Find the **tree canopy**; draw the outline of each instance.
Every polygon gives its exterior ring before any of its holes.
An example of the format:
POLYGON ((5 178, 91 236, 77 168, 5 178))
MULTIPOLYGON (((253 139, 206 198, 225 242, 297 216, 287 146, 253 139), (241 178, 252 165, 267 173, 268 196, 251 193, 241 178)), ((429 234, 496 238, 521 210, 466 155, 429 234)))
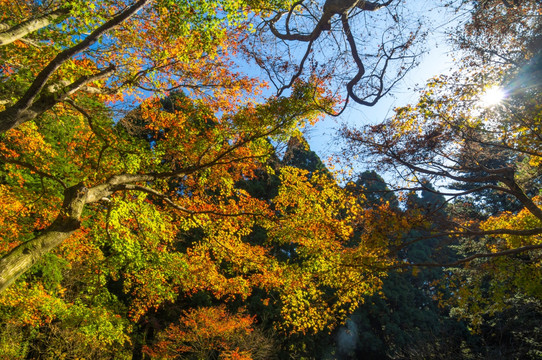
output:
MULTIPOLYGON (((452 42, 463 53, 455 73, 430 79, 415 105, 398 107, 383 123, 342 130, 349 154, 375 164, 349 181, 328 169, 303 136, 303 130, 328 114, 339 116, 351 101, 370 107, 387 94, 417 62, 427 28, 421 19, 408 16, 409 1, 170 0, 0 1, 0 356, 12 359, 100 358, 151 359, 227 359, 407 357, 432 351, 452 357, 454 345, 482 355, 481 343, 493 341, 499 325, 517 326, 517 318, 542 319, 540 169, 541 10, 539 1, 445 1, 442 5, 469 13, 470 19, 456 29, 452 42), (483 94, 494 84, 502 88, 501 99, 482 105, 483 94), (436 340, 429 326, 442 337, 454 333, 450 341, 436 340), (262 68, 260 78, 243 61, 262 68)), ((542 348, 535 336, 541 327, 530 321, 521 332, 506 331, 517 351, 501 343, 491 343, 500 353, 534 358, 542 348)))

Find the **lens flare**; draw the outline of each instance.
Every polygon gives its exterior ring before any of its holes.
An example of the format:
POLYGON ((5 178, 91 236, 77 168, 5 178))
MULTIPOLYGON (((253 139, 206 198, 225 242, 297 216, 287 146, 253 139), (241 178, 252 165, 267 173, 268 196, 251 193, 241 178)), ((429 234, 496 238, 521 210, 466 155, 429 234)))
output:
POLYGON ((498 86, 494 86, 487 89, 480 97, 480 103, 482 107, 489 107, 494 106, 502 102, 506 97, 506 93, 503 88, 498 86))

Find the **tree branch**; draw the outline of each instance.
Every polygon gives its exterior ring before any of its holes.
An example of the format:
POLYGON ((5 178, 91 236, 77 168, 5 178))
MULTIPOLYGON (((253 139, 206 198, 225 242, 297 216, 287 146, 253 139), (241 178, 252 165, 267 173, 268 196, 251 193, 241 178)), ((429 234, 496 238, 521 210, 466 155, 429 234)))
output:
POLYGON ((188 209, 179 205, 172 200, 167 195, 148 187, 137 185, 133 185, 129 184, 127 185, 119 186, 116 190, 127 190, 140 191, 159 198, 165 202, 173 208, 192 215, 201 214, 209 214, 226 217, 233 217, 250 215, 253 216, 260 216, 263 214, 247 212, 235 213, 226 213, 209 210, 201 211, 196 211, 188 209))
POLYGON ((44 93, 40 98, 35 101, 27 108, 19 108, 16 104, 8 108, 0 113, 0 134, 23 123, 34 119, 50 109, 91 82, 96 81, 108 76, 110 74, 115 71, 115 67, 111 64, 109 67, 95 74, 81 77, 71 84, 53 93, 44 93))
POLYGON ((60 244, 72 234, 80 228, 80 218, 85 204, 88 191, 82 184, 80 184, 67 188, 64 192, 64 200, 61 211, 57 217, 51 225, 39 235, 33 239, 22 244, 13 249, 7 254, 0 259, 0 293, 4 290, 20 276, 37 262, 47 253, 60 244))
POLYGON ((280 96, 283 92, 285 90, 291 87, 293 84, 301 75, 303 71, 305 62, 307 59, 312 49, 313 41, 311 40, 308 45, 304 55, 299 65, 299 68, 297 72, 291 78, 289 83, 285 85, 282 86, 277 93, 277 96, 280 96))
POLYGON ((50 25, 57 20, 61 20, 67 17, 70 11, 70 8, 60 8, 53 11, 33 19, 30 19, 16 25, 0 32, 0 46, 4 46, 22 38, 28 34, 50 25))
MULTIPOLYGON (((32 116, 28 116, 28 112, 31 114, 37 112, 31 109, 34 105, 36 98, 40 95, 46 84, 46 83, 55 72, 59 68, 68 60, 77 54, 93 45, 101 36, 118 26, 136 13, 152 0, 139 0, 116 16, 99 27, 78 44, 59 53, 36 77, 34 81, 17 103, 1 112, 0 113, 0 134, 24 122, 34 118, 39 114, 37 113, 32 116)), ((77 86, 77 82, 75 82, 72 89, 67 89, 71 93, 78 90, 82 85, 77 86)), ((47 109, 53 106, 49 104, 47 109)))
POLYGON ((381 3, 376 2, 364 1, 359 1, 356 7, 362 10, 367 11, 375 11, 387 6, 391 4, 394 0, 389 0, 381 4, 381 3))
POLYGON ((60 179, 52 175, 40 170, 33 165, 19 160, 11 159, 0 157, 0 162, 8 163, 20 166, 25 168, 41 176, 52 180, 59 183, 63 188, 63 189, 67 189, 67 187, 65 183, 60 179))
POLYGON ((443 267, 441 268, 457 267, 463 264, 468 263, 476 259, 485 258, 490 258, 506 256, 513 255, 529 251, 542 249, 542 243, 537 245, 530 245, 513 249, 506 250, 494 253, 485 253, 475 254, 471 256, 449 263, 403 263, 395 265, 388 267, 390 269, 402 268, 419 267, 443 267))

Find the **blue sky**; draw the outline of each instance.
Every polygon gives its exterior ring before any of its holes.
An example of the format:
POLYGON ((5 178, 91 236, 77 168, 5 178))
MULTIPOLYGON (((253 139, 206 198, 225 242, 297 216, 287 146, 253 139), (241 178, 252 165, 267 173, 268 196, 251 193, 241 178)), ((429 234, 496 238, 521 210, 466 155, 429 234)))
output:
MULTIPOLYGON (((424 52, 417 67, 409 71, 401 82, 396 85, 389 95, 383 98, 374 107, 366 107, 358 105, 351 100, 348 107, 340 117, 327 117, 319 122, 314 126, 307 126, 304 130, 305 136, 311 147, 320 157, 325 162, 330 157, 340 152, 341 147, 338 143, 338 129, 345 125, 352 127, 360 127, 367 124, 380 122, 392 115, 395 107, 411 104, 416 102, 418 95, 415 89, 421 89, 429 78, 445 73, 450 73, 454 67, 450 46, 447 42, 449 30, 457 26, 459 22, 466 19, 469 13, 465 10, 461 13, 455 13, 449 8, 442 6, 449 0, 399 0, 404 6, 404 15, 407 22, 417 24, 416 20, 421 19, 423 25, 428 32, 428 36, 423 41, 424 52)), ((266 80, 266 73, 258 68, 256 64, 248 64, 244 59, 239 62, 240 70, 252 76, 259 76, 266 80)), ((306 43, 292 43, 291 54, 298 56, 300 61, 306 49, 306 43)), ((358 36, 364 37, 366 32, 374 30, 363 24, 352 32, 358 31, 358 36)), ((369 42, 374 40, 373 44, 380 44, 380 38, 368 38, 369 42)), ((363 171, 362 163, 356 164, 356 171, 363 171)), ((374 24, 375 32, 373 36, 378 33, 379 24, 374 24)), ((316 51, 326 51, 320 47, 316 51)), ((322 36, 328 36, 325 32, 322 36)), ((270 92, 275 91, 271 87, 270 92)), ((271 94, 263 94, 264 97, 271 94)))
POLYGON ((455 14, 437 7, 436 1, 420 0, 415 2, 420 10, 420 15, 426 16, 431 22, 431 30, 425 44, 426 51, 422 56, 419 66, 410 71, 400 83, 392 90, 391 94, 382 99, 374 107, 364 107, 350 102, 349 108, 338 118, 328 117, 318 123, 313 127, 307 128, 305 136, 311 147, 323 160, 337 153, 341 149, 336 145, 337 131, 341 126, 360 127, 367 124, 380 122, 392 115, 395 107, 411 104, 416 102, 418 95, 415 89, 423 86, 427 80, 435 76, 452 71, 454 67, 452 55, 452 50, 447 41, 447 31, 462 18, 462 14, 455 14))

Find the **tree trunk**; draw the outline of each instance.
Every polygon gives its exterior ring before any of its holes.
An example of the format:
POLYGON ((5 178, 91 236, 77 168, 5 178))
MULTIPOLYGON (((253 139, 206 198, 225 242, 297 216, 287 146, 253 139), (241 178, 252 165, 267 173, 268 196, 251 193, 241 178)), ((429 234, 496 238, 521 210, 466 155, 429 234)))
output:
MULTIPOLYGON (((47 229, 33 239, 18 246, 8 253, 0 258, 0 293, 4 291, 8 286, 29 269, 47 253, 52 250, 79 229, 81 225, 80 220, 83 211, 86 204, 97 202, 119 190, 128 190, 127 184, 156 180, 156 175, 148 174, 122 174, 111 177, 108 181, 87 189, 82 183, 68 188, 64 192, 64 202, 57 218, 47 229)), ((181 176, 184 172, 178 172, 163 175, 163 179, 175 176, 181 176)))
POLYGON ((61 211, 51 226, 42 233, 33 239, 18 246, 0 259, 0 293, 4 290, 20 276, 29 269, 47 253, 60 244, 72 234, 80 228, 80 218, 87 199, 88 191, 83 185, 80 184, 66 189, 64 201, 61 211))

